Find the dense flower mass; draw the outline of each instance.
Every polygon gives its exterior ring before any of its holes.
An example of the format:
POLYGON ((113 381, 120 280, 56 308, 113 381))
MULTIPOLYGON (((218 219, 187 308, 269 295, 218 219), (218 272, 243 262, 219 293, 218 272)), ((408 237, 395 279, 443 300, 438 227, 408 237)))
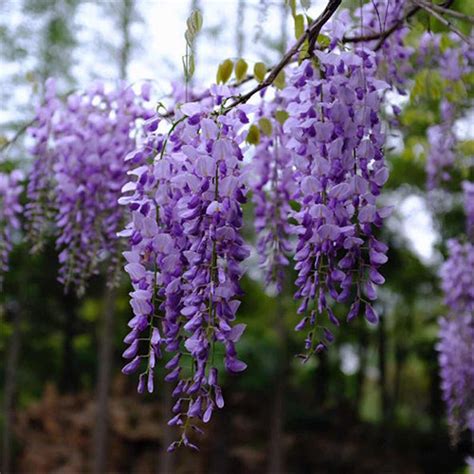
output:
POLYGON ((421 37, 416 59, 417 65, 425 69, 428 75, 419 77, 427 81, 433 89, 443 87, 444 93, 439 105, 439 112, 440 122, 429 127, 427 132, 428 144, 428 150, 426 162, 426 169, 428 181, 428 188, 432 189, 450 180, 453 169, 461 167, 460 154, 457 149, 458 140, 454 130, 455 121, 462 117, 463 109, 465 102, 463 79, 471 72, 474 61, 474 53, 472 48, 452 33, 448 35, 425 32, 421 37))
POLYGON ((355 10, 353 20, 346 10, 342 10, 335 21, 330 24, 332 43, 335 47, 338 40, 345 41, 353 37, 367 38, 359 43, 365 47, 375 52, 375 59, 378 77, 386 81, 400 93, 404 94, 407 86, 407 77, 414 71, 409 61, 415 50, 406 43, 406 37, 409 31, 407 24, 403 21, 407 11, 407 0, 373 0, 364 4, 355 10), (383 36, 386 31, 391 31, 391 35, 383 36))
POLYGON ((324 312, 333 324, 340 325, 331 308, 331 301, 352 303, 347 319, 351 321, 363 311, 368 322, 376 323, 378 318, 371 302, 377 298, 376 287, 385 281, 378 269, 386 260, 387 247, 374 236, 374 228, 380 227, 390 209, 377 207, 376 200, 388 176, 382 149, 384 140, 380 118, 381 92, 388 85, 374 77, 377 65, 374 55, 363 49, 355 53, 317 53, 320 67, 316 70, 308 60, 295 71, 290 84, 281 94, 288 101, 287 110, 290 115, 284 125, 284 131, 290 138, 286 146, 292 151, 294 168, 293 179, 297 187, 294 198, 299 205, 293 216, 296 223, 294 230, 298 237, 295 257, 298 274, 296 297, 302 300, 298 312, 304 315, 296 329, 310 328, 306 342, 307 354, 323 350, 333 338, 331 331, 324 325, 321 317, 324 312))
POLYGON ((445 297, 445 302, 449 309, 448 316, 440 321, 439 343, 437 347, 439 352, 440 374, 442 381, 441 386, 448 413, 448 420, 454 442, 462 430, 468 429, 474 432, 474 368, 473 359, 474 337, 474 246, 471 242, 461 243, 452 239, 449 243, 449 257, 441 269, 442 286, 445 297))
POLYGON ((456 441, 459 435, 463 430, 467 429, 474 433, 474 369, 473 358, 474 336, 474 312, 457 313, 453 318, 443 318, 440 322, 439 342, 437 348, 439 355, 440 375, 442 380, 441 385, 444 400, 447 406, 449 426, 453 441, 456 441))
POLYGON ((15 234, 20 228, 20 216, 22 211, 22 207, 20 203, 20 196, 23 190, 21 183, 23 179, 23 173, 19 171, 14 171, 10 174, 4 173, 0 173, 0 288, 1 288, 4 274, 8 269, 8 261, 10 252, 12 247, 15 234))
POLYGON ((149 118, 150 112, 144 105, 144 101, 149 98, 149 88, 146 84, 142 91, 142 97, 136 95, 132 88, 123 86, 108 92, 101 83, 94 84, 87 92, 70 94, 65 104, 56 95, 53 81, 48 81, 45 102, 38 110, 36 125, 29 130, 35 143, 32 151, 36 158, 28 189, 29 201, 27 212, 31 225, 31 235, 34 244, 40 243, 42 231, 53 226, 56 232, 56 245, 59 251, 60 269, 59 279, 67 287, 72 284, 81 292, 87 279, 96 272, 101 261, 108 258, 111 272, 117 267, 118 243, 117 233, 124 221, 123 210, 116 204, 126 177, 127 167, 123 157, 135 147, 138 120, 149 118))
POLYGON ((462 243, 453 239, 448 242, 449 257, 442 267, 441 270, 442 287, 445 298, 445 302, 453 315, 465 313, 469 313, 474 314, 474 244, 468 242, 462 243))
POLYGON ((286 267, 293 253, 298 274, 296 298, 301 300, 299 330, 308 327, 305 358, 326 348, 334 337, 322 318, 326 313, 331 324, 340 325, 332 309, 335 302, 351 302, 347 318, 350 322, 362 312, 371 324, 379 319, 372 304, 377 297, 376 287, 385 281, 378 268, 387 261, 387 246, 376 238, 375 232, 389 212, 389 208, 377 207, 377 198, 389 176, 383 154, 384 136, 380 116, 383 94, 389 85, 377 77, 378 57, 367 49, 359 48, 352 52, 317 52, 318 68, 309 60, 292 69, 288 83, 281 91, 261 91, 258 105, 228 106, 231 92, 226 86, 214 86, 197 101, 176 106, 173 124, 165 124, 158 115, 147 122, 143 145, 127 156, 132 178, 123 188, 121 203, 129 208, 132 220, 121 234, 129 239, 126 270, 132 281, 131 303, 134 315, 129 324, 131 331, 126 337, 124 373, 140 372, 138 391, 154 391, 154 369, 158 359, 165 358, 166 380, 175 383, 174 395, 177 399, 170 424, 181 426, 181 437, 170 449, 183 445, 194 447, 189 438, 190 429, 200 430, 195 420, 208 422, 214 410, 223 406, 218 370, 221 357, 227 373, 244 371, 246 364, 237 358, 235 347, 246 326, 234 323, 241 293, 239 283, 243 270, 241 263, 249 253, 241 235, 242 207, 248 190, 252 190, 258 251, 267 284, 282 290, 286 267))
POLYGON ((214 87, 211 96, 202 102, 181 105, 172 129, 165 135, 155 132, 158 126, 158 117, 150 122, 144 146, 129 155, 128 160, 136 166, 130 174, 136 178, 125 185, 121 203, 128 205, 133 219, 122 234, 128 236, 131 248, 125 255, 128 262, 125 268, 131 278, 134 289, 131 302, 135 317, 130 322, 131 331, 124 341, 130 344, 123 357, 131 360, 123 369, 124 373, 131 373, 141 369, 138 391, 154 391, 153 370, 157 358, 163 357, 163 349, 172 356, 166 364, 167 374, 164 380, 177 383, 173 393, 177 399, 170 424, 180 426, 182 434, 180 440, 170 446, 171 451, 180 445, 195 447, 189 440, 190 429, 199 430, 194 420, 209 421, 213 411, 224 404, 218 378, 219 354, 223 348, 224 367, 230 374, 245 370, 246 364, 237 359, 235 346, 246 326, 234 323, 241 294, 239 282, 242 273, 241 263, 249 253, 240 234, 242 223, 242 205, 245 201, 245 180, 241 173, 243 156, 240 146, 245 138, 240 129, 248 122, 244 106, 225 115, 211 112, 218 110, 229 91, 226 87, 214 87))
POLYGON ((256 116, 259 122, 263 121, 265 132, 260 135, 260 142, 256 147, 248 171, 251 178, 255 218, 254 223, 257 234, 257 251, 265 276, 265 282, 268 287, 274 285, 277 292, 281 293, 285 277, 285 269, 290 263, 288 256, 293 250, 291 239, 292 230, 288 221, 291 214, 290 200, 295 196, 296 188, 293 176, 291 153, 286 147, 288 136, 284 133, 282 124, 287 115, 285 111, 286 101, 281 97, 277 97, 270 102, 263 100, 256 116))
POLYGON ((463 189, 464 208, 466 216, 466 226, 468 235, 474 240, 474 182, 465 181, 462 183, 463 189))

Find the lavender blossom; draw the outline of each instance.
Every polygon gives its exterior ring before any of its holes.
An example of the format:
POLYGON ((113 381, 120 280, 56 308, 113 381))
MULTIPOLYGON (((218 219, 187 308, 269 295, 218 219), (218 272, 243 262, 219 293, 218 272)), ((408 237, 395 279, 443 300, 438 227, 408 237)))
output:
MULTIPOLYGON (((32 239, 40 239, 45 228, 54 227, 60 264, 59 280, 67 287, 74 285, 79 293, 83 292, 85 282, 91 275, 96 274, 102 261, 108 260, 111 283, 115 282, 119 254, 117 233, 124 221, 123 209, 116 204, 126 177, 127 167, 123 157, 135 147, 137 120, 148 118, 150 113, 143 105, 142 99, 129 87, 123 87, 107 92, 101 83, 94 84, 87 92, 69 95, 66 105, 55 96, 54 82, 48 81, 45 103, 38 109, 37 122, 30 132, 35 141, 33 152, 36 158, 28 191, 29 203, 27 209, 32 239)), ((148 94, 145 87, 142 94, 148 94)))
POLYGON ((245 188, 241 172, 243 155, 238 145, 244 141, 240 130, 244 124, 245 108, 223 115, 211 115, 213 108, 222 104, 222 98, 230 92, 222 87, 211 88, 211 100, 181 105, 173 128, 164 136, 156 131, 157 125, 152 127, 143 147, 127 157, 137 167, 129 173, 137 177, 124 186, 121 203, 128 205, 133 219, 122 234, 129 237, 131 251, 124 253, 128 261, 126 268, 134 287, 131 302, 135 317, 129 323, 132 330, 125 340, 130 345, 123 355, 131 361, 122 369, 126 374, 145 367, 139 378, 139 391, 153 391, 153 370, 157 359, 163 356, 162 348, 170 354, 165 381, 177 383, 173 394, 177 399, 170 424, 181 426, 181 438, 170 449, 183 445, 195 448, 189 439, 190 428, 197 428, 193 418, 208 422, 214 410, 223 406, 224 402, 219 384, 215 356, 215 345, 224 347, 224 366, 229 373, 236 373, 245 369, 246 364, 237 359, 235 346, 245 328, 242 324, 233 325, 241 294, 239 283, 242 273, 241 262, 249 255, 240 233, 242 222, 241 206, 245 201, 245 188), (137 341, 145 339, 145 353, 137 341), (141 336, 146 330, 150 336, 141 336))
POLYGON ((376 207, 376 199, 388 177, 382 150, 384 138, 379 117, 381 91, 388 86, 375 78, 376 64, 374 55, 362 50, 355 53, 317 53, 322 72, 316 71, 310 62, 305 62, 295 71, 290 84, 281 94, 288 102, 287 110, 290 115, 283 128, 290 137, 286 146, 293 152, 294 179, 297 184, 297 192, 293 198, 300 204, 293 217, 298 222, 294 230, 298 237, 295 259, 298 273, 296 297, 302 300, 298 313, 304 316, 295 329, 309 328, 306 344, 307 355, 325 349, 331 338, 326 337, 325 326, 321 317, 324 312, 333 325, 340 325, 330 306, 330 300, 344 302, 353 300, 347 319, 351 322, 363 308, 366 319, 373 324, 378 318, 371 302, 376 299, 376 287, 385 281, 377 268, 387 261, 387 247, 373 236, 373 227, 380 227, 389 210, 376 207))
POLYGON ((466 227, 468 235, 474 240, 474 183, 469 181, 465 181, 462 183, 463 189, 464 206, 466 217, 466 227))
POLYGON ((437 348, 439 355, 440 375, 443 398, 447 406, 448 422, 452 439, 454 443, 458 440, 460 433, 466 429, 474 433, 474 365, 473 361, 474 341, 474 313, 458 313, 449 318, 444 318, 440 320, 439 342, 437 348))
POLYGON ((0 173, 0 289, 2 286, 3 280, 3 276, 8 270, 8 265, 9 255, 12 249, 14 243, 15 235, 20 229, 20 216, 22 211, 22 207, 20 203, 20 196, 23 190, 21 182, 24 179, 22 171, 15 170, 9 174, 4 173, 0 173))

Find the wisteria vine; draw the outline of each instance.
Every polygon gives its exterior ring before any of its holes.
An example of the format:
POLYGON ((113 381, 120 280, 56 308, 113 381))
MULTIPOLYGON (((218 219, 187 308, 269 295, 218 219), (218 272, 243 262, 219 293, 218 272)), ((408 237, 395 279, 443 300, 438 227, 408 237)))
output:
POLYGON ((118 268, 120 241, 117 234, 124 222, 123 210, 117 203, 123 185, 127 179, 127 165, 123 158, 134 147, 139 134, 139 120, 147 120, 153 112, 146 107, 150 92, 150 85, 145 83, 139 96, 131 87, 121 86, 114 90, 106 91, 102 83, 96 83, 83 93, 72 93, 64 103, 56 94, 54 79, 46 83, 45 101, 38 110, 36 123, 28 130, 34 142, 32 149, 35 160, 28 186, 28 203, 26 209, 30 239, 34 250, 40 249, 47 233, 55 235, 60 264, 59 279, 67 288, 72 284, 81 294, 88 279, 98 272, 99 263, 108 260, 109 283, 114 284, 118 268))
MULTIPOLYGON (((106 260, 110 283, 115 283, 122 254, 131 283, 130 302, 133 314, 127 326, 124 374, 138 373, 138 393, 155 391, 157 364, 164 364, 166 382, 172 383, 175 402, 169 424, 180 428, 180 438, 169 446, 170 452, 183 445, 197 450, 192 434, 209 422, 214 411, 225 406, 221 388, 225 375, 245 371, 247 364, 238 358, 236 347, 246 327, 236 319, 243 294, 240 283, 251 246, 243 238, 243 207, 249 197, 253 203, 256 246, 266 285, 280 293, 289 286, 289 267, 297 272, 294 295, 299 304, 295 330, 306 333, 302 360, 327 349, 335 337, 332 327, 345 323, 335 315, 344 312, 347 323, 363 314, 368 323, 377 324, 377 288, 385 282, 380 267, 387 262, 388 248, 379 233, 392 208, 380 204, 379 197, 390 174, 385 159, 385 110, 391 93, 408 94, 410 78, 417 66, 437 68, 453 93, 465 74, 471 71, 473 52, 454 35, 423 34, 418 52, 409 44, 406 20, 423 6, 403 0, 372 0, 351 12, 339 9, 341 0, 330 0, 322 14, 311 22, 276 66, 255 76, 257 85, 243 94, 241 77, 233 87, 217 84, 197 95, 178 85, 173 91, 172 110, 162 114, 150 110, 150 85, 144 84, 139 94, 124 83, 109 91, 99 82, 83 92, 74 92, 64 100, 57 94, 54 80, 48 80, 34 125, 29 129, 34 165, 29 176, 25 212, 28 234, 36 252, 48 236, 54 236, 60 263, 59 281, 83 293, 87 281, 106 260)), ((473 430, 474 371, 469 362, 474 335, 474 248, 470 240, 474 231, 474 184, 466 179, 463 184, 468 238, 449 241, 449 257, 440 274, 449 314, 440 322, 440 367, 450 426, 455 436, 465 428, 473 430)), ((439 122, 427 129, 428 147, 426 169, 430 190, 450 180, 452 168, 457 165, 456 94, 448 94, 439 101, 439 122)), ((14 232, 19 229, 21 174, 0 174, 0 274, 6 270, 14 232)))

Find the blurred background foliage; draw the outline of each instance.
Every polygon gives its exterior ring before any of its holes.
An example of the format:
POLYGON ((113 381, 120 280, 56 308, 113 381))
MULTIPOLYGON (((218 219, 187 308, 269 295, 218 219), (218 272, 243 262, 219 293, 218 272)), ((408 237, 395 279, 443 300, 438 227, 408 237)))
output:
MULTIPOLYGON (((228 405, 213 421, 200 454, 178 453, 168 458, 161 452, 170 434, 161 407, 169 403, 169 390, 162 385, 152 397, 135 394, 135 381, 120 374, 121 354, 130 312, 127 281, 123 281, 116 296, 112 359, 114 376, 111 405, 109 470, 128 472, 361 472, 440 473, 463 472, 468 440, 450 448, 440 392, 436 350, 437 320, 444 312, 437 273, 445 251, 447 239, 464 231, 459 182, 468 175, 474 180, 472 166, 451 179, 449 191, 427 196, 425 188, 426 128, 438 120, 439 103, 449 85, 465 106, 466 119, 461 124, 459 155, 473 156, 474 140, 466 131, 472 123, 473 76, 455 86, 428 70, 420 70, 414 78, 410 96, 396 99, 403 105, 399 128, 390 129, 386 155, 392 171, 384 199, 396 209, 381 237, 390 244, 389 262, 382 268, 386 280, 378 305, 382 321, 374 329, 361 320, 342 326, 330 351, 304 365, 295 356, 302 346, 301 337, 292 330, 298 320, 292 294, 295 275, 289 272, 284 296, 276 298, 262 284, 254 255, 248 265, 253 269, 243 280, 245 295, 238 317, 249 326, 238 348, 248 367, 242 376, 225 380, 228 405), (406 229, 407 225, 417 228, 416 243, 406 229)), ((83 299, 65 294, 57 279, 57 256, 52 241, 41 255, 31 257, 28 246, 19 237, 0 299, 0 380, 7 380, 7 365, 13 363, 15 375, 13 406, 4 403, 0 423, 5 425, 5 413, 14 411, 12 464, 17 471, 78 472, 90 469, 94 400, 106 274, 92 280, 83 299)), ((86 75, 77 68, 77 55, 87 26, 77 19, 85 0, 8 0, 0 4, 1 82, 0 170, 28 166, 27 141, 22 133, 33 117, 34 105, 41 96, 41 85, 48 76, 57 76, 64 93, 85 85, 86 75)), ((96 9, 112 26, 113 34, 93 35, 92 48, 80 50, 98 64, 105 60, 112 73, 105 79, 128 79, 132 60, 146 53, 146 13, 150 2, 143 0, 99 1, 96 9)), ((294 35, 288 10, 278 2, 237 0, 225 3, 237 14, 235 31, 226 47, 239 57, 256 56, 270 65, 294 35), (266 53, 245 50, 255 41, 266 53)), ((209 22, 218 1, 164 2, 161 7, 185 16, 193 9, 201 8, 205 27, 194 47, 199 77, 214 78, 218 63, 226 57, 217 50, 217 62, 204 58, 207 45, 218 40, 233 12, 220 19, 221 29, 209 22)), ((411 40, 415 48, 422 30, 444 31, 442 25, 420 13, 411 23, 411 40)), ((453 8, 468 12, 470 2, 456 1, 453 8)), ((335 313, 344 321, 347 308, 340 305, 335 313)), ((156 58, 156 77, 167 58, 156 58)), ((101 29, 102 16, 89 19, 101 29)), ((183 74, 175 66, 174 77, 179 81, 183 74)), ((5 388, 2 382, 0 397, 4 400, 5 388)), ((359 2, 344 2, 352 8, 359 2)), ((251 235, 251 214, 247 228, 251 235)), ((314 9, 325 2, 314 2, 314 9)))

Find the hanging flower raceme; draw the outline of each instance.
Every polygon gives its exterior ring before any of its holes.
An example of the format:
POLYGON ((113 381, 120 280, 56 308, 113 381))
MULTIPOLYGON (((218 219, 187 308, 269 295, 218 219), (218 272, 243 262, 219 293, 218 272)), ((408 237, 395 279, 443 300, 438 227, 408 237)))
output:
POLYGON ((303 300, 297 312, 304 315, 296 329, 310 328, 306 342, 307 355, 323 350, 334 337, 322 319, 324 312, 334 325, 340 325, 332 310, 330 301, 346 302, 353 300, 347 319, 351 321, 363 311, 368 322, 375 323, 378 318, 371 302, 376 299, 376 286, 385 282, 377 267, 386 262, 387 246, 374 237, 374 228, 379 227, 390 210, 376 207, 376 199, 388 177, 382 150, 384 138, 379 117, 381 92, 387 85, 375 78, 376 63, 374 55, 362 50, 355 53, 316 53, 320 65, 318 70, 309 61, 303 62, 295 72, 288 87, 281 94, 288 102, 287 109, 289 116, 284 125, 284 132, 290 136, 286 146, 293 152, 294 180, 298 186, 294 199, 299 203, 299 210, 293 214, 296 221, 295 232, 298 236, 295 258, 298 273, 296 298, 303 300))
POLYGON ((36 122, 27 130, 32 139, 34 143, 30 150, 34 160, 28 179, 27 191, 28 201, 25 206, 26 226, 33 252, 38 252, 43 248, 46 237, 53 234, 53 225, 55 213, 55 197, 54 166, 56 159, 56 153, 51 144, 53 132, 53 121, 62 104, 56 93, 56 85, 54 79, 46 80, 44 99, 42 105, 36 109, 36 122))
MULTIPOLYGON (((98 272, 99 264, 107 258, 109 264, 109 274, 117 271, 117 262, 120 254, 117 233, 124 221, 123 209, 116 204, 126 179, 127 166, 123 158, 135 145, 138 120, 149 118, 150 112, 144 105, 144 99, 148 99, 148 86, 143 87, 142 97, 136 95, 130 87, 121 87, 107 92, 102 84, 96 84, 87 91, 70 95, 65 104, 55 97, 53 87, 50 82, 45 104, 38 110, 38 124, 30 131, 35 140, 34 152, 36 159, 28 192, 30 202, 28 210, 32 223, 32 238, 36 238, 36 230, 47 226, 53 208, 54 214, 54 224, 57 236, 56 245, 59 251, 60 268, 59 279, 65 286, 74 285, 79 293, 83 291, 85 282, 90 276, 98 272)), ((112 276, 109 281, 113 283, 116 279, 112 276)))
POLYGON ((454 109, 454 105, 446 100, 440 102, 440 113, 442 121, 440 124, 430 126, 427 131, 427 135, 429 148, 426 161, 427 183, 428 189, 432 190, 443 183, 450 180, 452 170, 456 163, 457 157, 456 149, 457 139, 454 130, 454 124, 455 118, 454 109))
POLYGON ((253 197, 255 219, 254 223, 257 234, 257 250, 265 276, 265 282, 267 286, 274 286, 278 294, 282 291, 285 275, 285 269, 289 264, 288 256, 292 250, 292 245, 290 240, 291 228, 288 222, 291 212, 290 199, 296 192, 295 184, 292 178, 291 153, 285 148, 288 137, 284 134, 282 124, 286 116, 284 100, 278 96, 269 102, 263 98, 256 118, 263 124, 263 132, 260 136, 260 142, 255 148, 248 171, 253 197))
POLYGON ((449 424, 453 442, 457 441, 459 435, 465 428, 474 432, 474 366, 472 362, 474 342, 474 246, 471 242, 461 243, 455 240, 448 241, 449 257, 441 269, 442 287, 445 298, 445 302, 449 309, 448 316, 440 320, 439 343, 437 347, 439 354, 440 374, 442 382, 441 386, 447 407, 449 424))
POLYGON ((20 203, 20 198, 23 188, 21 182, 23 179, 23 173, 17 170, 10 173, 0 173, 0 288, 2 287, 3 279, 3 274, 8 271, 8 263, 9 257, 13 244, 15 233, 20 230, 20 215, 22 211, 22 207, 20 203))
MULTIPOLYGON (((409 30, 408 26, 403 20, 407 12, 408 2, 404 0, 372 0, 354 11, 355 20, 352 25, 347 21, 352 36, 375 38, 361 43, 369 50, 375 50, 375 58, 377 66, 377 75, 386 81, 400 93, 405 94, 407 78, 413 71, 410 60, 414 52, 413 48, 407 45, 405 40, 409 30), (382 33, 390 31, 395 28, 391 34, 382 39, 382 33)), ((342 36, 347 32, 347 28, 341 31, 342 36)))
POLYGON ((456 443, 461 432, 466 429, 474 433, 474 369, 473 358, 474 336, 474 315, 473 311, 464 313, 457 313, 451 317, 440 319, 439 341, 437 348, 439 355, 441 386, 443 397, 447 407, 448 421, 452 441, 456 443))
POLYGON ((472 65, 474 61, 474 53, 468 45, 453 34, 424 33, 421 38, 416 60, 418 66, 424 69, 416 81, 426 81, 426 86, 422 83, 424 89, 429 90, 443 88, 443 98, 440 102, 439 107, 440 123, 429 127, 427 131, 428 149, 426 162, 427 186, 431 190, 449 181, 454 168, 463 168, 462 156, 457 149, 458 140, 454 131, 456 119, 462 118, 463 109, 466 104, 464 90, 464 79, 472 70, 472 65))
POLYGON ((442 282, 441 284, 446 304, 453 315, 465 313, 469 313, 474 314, 474 245, 468 242, 462 243, 453 239, 448 242, 449 257, 442 267, 440 273, 442 282))
POLYGON ((240 234, 242 219, 241 205, 245 202, 244 182, 241 172, 243 155, 239 147, 244 139, 240 129, 247 121, 244 107, 224 115, 213 112, 215 106, 219 110, 224 96, 229 94, 227 87, 212 88, 212 102, 184 104, 177 113, 175 122, 166 136, 156 132, 158 117, 151 128, 143 148, 129 155, 129 159, 139 166, 130 173, 137 177, 123 188, 125 195, 120 202, 129 205, 133 218, 124 234, 129 236, 131 249, 125 254, 129 263, 126 267, 134 287, 131 304, 135 315, 129 324, 132 330, 125 340, 130 345, 123 356, 133 359, 122 369, 126 374, 142 369, 138 391, 144 390, 146 377, 149 392, 153 390, 153 368, 163 349, 172 356, 166 365, 167 373, 165 380, 176 384, 173 394, 177 399, 169 425, 181 426, 181 438, 170 446, 170 451, 181 445, 196 448, 189 440, 190 429, 200 430, 195 420, 209 421, 214 410, 224 405, 218 376, 219 352, 222 347, 225 369, 231 373, 241 372, 247 366, 237 358, 235 346, 245 328, 242 324, 233 325, 241 294, 239 283, 242 273, 241 263, 249 254, 240 234), (148 331, 148 336, 142 337, 143 331, 148 331))
POLYGON ((464 206, 466 217, 466 225, 467 233, 474 241, 474 182, 466 181, 462 182, 463 192, 464 206))

